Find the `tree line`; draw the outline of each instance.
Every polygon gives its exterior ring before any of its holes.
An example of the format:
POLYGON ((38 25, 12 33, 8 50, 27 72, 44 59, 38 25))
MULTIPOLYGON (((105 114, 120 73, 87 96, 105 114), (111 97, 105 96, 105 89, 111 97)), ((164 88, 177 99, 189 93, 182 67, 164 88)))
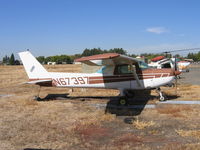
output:
MULTIPOLYGON (((64 55, 48 56, 49 57, 41 56, 35 58, 39 61, 39 62, 43 64, 47 64, 49 62, 55 62, 58 64, 66 63, 67 64, 72 64, 76 58, 84 57, 86 56, 90 56, 98 54, 109 53, 116 53, 124 55, 127 55, 134 58, 138 56, 138 55, 134 54, 127 54, 127 51, 122 48, 115 48, 107 50, 105 49, 98 48, 94 48, 90 49, 86 48, 86 50, 85 48, 81 54, 68 55, 64 55)), ((12 55, 9 58, 7 55, 4 57, 3 58, 2 63, 8 65, 19 65, 20 63, 20 61, 16 59, 15 60, 14 54, 10 54, 12 55)), ((200 51, 197 53, 190 53, 184 58, 192 59, 195 61, 200 61, 200 51)), ((139 56, 143 56, 148 59, 151 59, 157 56, 163 55, 164 54, 147 53, 143 53, 139 56)), ((177 57, 181 57, 180 55, 176 54, 177 57)), ((171 55, 168 55, 168 57, 171 57, 171 55)))
POLYGON ((192 59, 196 62, 199 62, 200 60, 200 51, 197 53, 189 53, 187 56, 188 59, 192 59))
POLYGON ((46 57, 42 56, 37 57, 37 59, 40 63, 47 64, 49 62, 56 62, 58 64, 66 63, 69 64, 73 63, 76 58, 84 57, 89 56, 100 54, 107 53, 117 53, 125 55, 127 55, 127 51, 122 48, 116 48, 107 50, 103 50, 100 48, 94 48, 90 49, 86 48, 82 53, 83 54, 67 55, 62 55, 50 56, 46 57))
POLYGON ((20 65, 20 61, 16 59, 15 58, 13 52, 10 57, 6 55, 7 56, 3 57, 2 63, 8 65, 20 65))

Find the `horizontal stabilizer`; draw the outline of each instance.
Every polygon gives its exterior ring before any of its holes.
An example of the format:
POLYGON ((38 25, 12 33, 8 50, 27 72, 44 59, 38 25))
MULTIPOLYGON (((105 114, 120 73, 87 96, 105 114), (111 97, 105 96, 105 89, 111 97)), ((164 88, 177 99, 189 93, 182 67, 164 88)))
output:
POLYGON ((32 81, 26 82, 28 84, 36 84, 42 86, 51 86, 52 84, 52 80, 36 80, 32 81))

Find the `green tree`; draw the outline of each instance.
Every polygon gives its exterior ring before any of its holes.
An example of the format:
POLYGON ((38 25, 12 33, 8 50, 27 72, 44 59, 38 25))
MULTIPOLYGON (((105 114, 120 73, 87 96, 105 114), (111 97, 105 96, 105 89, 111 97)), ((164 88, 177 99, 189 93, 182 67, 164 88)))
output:
POLYGON ((87 49, 87 48, 83 51, 82 56, 91 56, 91 54, 90 49, 87 49))
POLYGON ((10 58, 6 55, 7 56, 3 57, 3 64, 9 64, 9 60, 10 58))
POLYGON ((146 58, 150 60, 151 59, 158 56, 162 56, 164 54, 160 54, 148 53, 144 53, 140 54, 140 56, 144 56, 146 58))
POLYGON ((130 54, 127 56, 135 58, 138 56, 135 54, 130 54))
POLYGON ((127 55, 127 51, 122 48, 112 48, 114 49, 110 49, 108 52, 112 53, 116 53, 124 55, 127 55))
POLYGON ((81 55, 82 56, 88 56, 100 54, 107 53, 116 53, 120 54, 127 55, 126 49, 125 51, 123 48, 116 48, 108 50, 102 50, 101 48, 97 48, 89 49, 86 48, 81 55))
POLYGON ((15 60, 15 65, 20 65, 20 61, 19 60, 15 60))
POLYGON ((15 58, 13 53, 12 53, 10 58, 9 61, 10 66, 11 65, 15 65, 15 58))
POLYGON ((193 59, 195 61, 200 61, 200 52, 196 53, 197 54, 193 53, 189 53, 187 56, 188 59, 193 59))
POLYGON ((175 54, 174 57, 179 58, 183 56, 178 55, 180 54, 175 54))
POLYGON ((45 62, 45 57, 44 56, 40 56, 36 58, 41 64, 44 64, 45 62))
POLYGON ((57 55, 55 56, 50 56, 45 58, 45 62, 47 63, 48 62, 56 62, 58 64, 62 64, 64 62, 68 64, 71 64, 73 61, 72 57, 73 58, 72 56, 64 55, 57 55))

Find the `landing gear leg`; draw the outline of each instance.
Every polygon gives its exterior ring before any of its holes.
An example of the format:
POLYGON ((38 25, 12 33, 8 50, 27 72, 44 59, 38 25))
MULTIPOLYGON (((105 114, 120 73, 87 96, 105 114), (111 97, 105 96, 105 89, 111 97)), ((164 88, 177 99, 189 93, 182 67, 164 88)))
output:
POLYGON ((41 86, 39 86, 39 88, 37 96, 34 96, 34 100, 38 100, 37 101, 41 100, 41 98, 39 96, 41 90, 41 86))
POLYGON ((131 96, 132 98, 134 94, 129 92, 130 91, 124 90, 120 90, 120 96, 118 102, 119 105, 124 106, 129 104, 129 99, 131 96))
POLYGON ((156 89, 156 90, 159 95, 159 100, 162 101, 166 101, 166 97, 164 93, 161 91, 160 87, 156 89))

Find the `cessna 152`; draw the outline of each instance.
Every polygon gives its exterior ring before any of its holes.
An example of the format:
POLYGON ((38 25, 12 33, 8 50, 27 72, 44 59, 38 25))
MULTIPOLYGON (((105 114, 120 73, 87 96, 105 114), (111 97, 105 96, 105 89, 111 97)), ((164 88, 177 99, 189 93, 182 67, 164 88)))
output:
POLYGON ((151 63, 147 64, 151 67, 159 69, 164 68, 173 68, 177 67, 177 69, 181 72, 189 72, 189 68, 190 62, 186 61, 181 61, 180 59, 176 58, 166 58, 163 56, 158 56, 156 57, 152 59, 151 58, 151 63))
POLYGON ((102 66, 100 70, 95 73, 68 73, 48 72, 35 58, 29 51, 26 51, 18 53, 21 59, 24 66, 26 72, 29 78, 29 84, 34 84, 42 86, 68 87, 91 88, 95 88, 118 89, 120 92, 119 103, 123 105, 127 103, 129 97, 133 96, 133 92, 136 90, 146 90, 157 89, 159 93, 160 97, 160 101, 164 101, 165 99, 159 87, 168 84, 172 82, 175 76, 179 74, 179 72, 174 70, 170 68, 160 69, 148 68, 147 64, 134 58, 133 58, 115 53, 109 53, 84 57, 75 60, 75 61, 84 63, 88 65, 98 65, 102 66))
MULTIPOLYGON (((174 68, 175 70, 179 70, 181 72, 189 72, 189 68, 190 62, 188 61, 182 61, 175 56, 175 58, 167 58, 164 56, 158 56, 152 59, 150 64, 148 65, 151 67, 159 69, 164 68, 174 68)), ((188 49, 182 49, 167 51, 161 53, 165 54, 167 56, 169 54, 177 52, 190 51, 194 51, 198 50, 199 52, 200 48, 190 48, 188 49)))

